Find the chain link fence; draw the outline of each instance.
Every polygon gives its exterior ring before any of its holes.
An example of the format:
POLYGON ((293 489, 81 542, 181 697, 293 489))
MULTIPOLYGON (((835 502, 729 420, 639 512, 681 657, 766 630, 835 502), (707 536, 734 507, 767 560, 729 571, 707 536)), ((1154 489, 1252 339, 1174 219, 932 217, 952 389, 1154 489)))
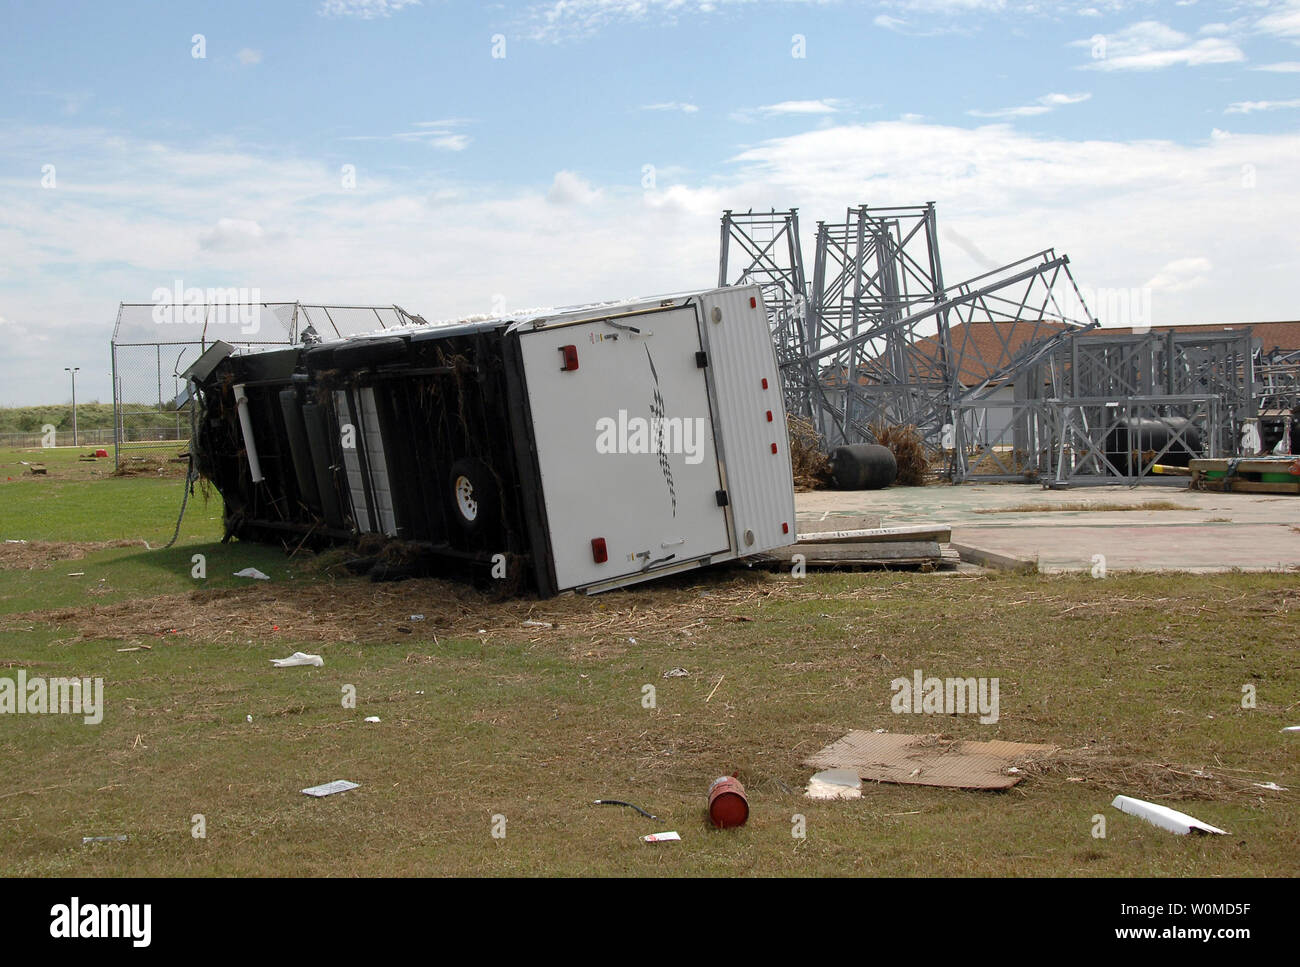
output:
MULTIPOLYGON (((388 329, 425 321, 396 306, 334 306, 260 302, 245 290, 183 290, 178 282, 174 293, 151 304, 120 304, 112 341, 114 424, 108 441, 115 445, 115 465, 121 466, 123 451, 160 449, 183 445, 190 437, 193 413, 183 374, 217 340, 243 350, 270 349, 388 329)), ((78 434, 81 445, 89 445, 88 432, 78 434)))

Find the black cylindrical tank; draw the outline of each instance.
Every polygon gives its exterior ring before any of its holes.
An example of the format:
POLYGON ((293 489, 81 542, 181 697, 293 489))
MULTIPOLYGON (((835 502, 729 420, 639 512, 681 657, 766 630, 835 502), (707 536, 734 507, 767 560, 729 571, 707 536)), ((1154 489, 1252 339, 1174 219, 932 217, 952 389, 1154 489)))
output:
POLYGON ((1145 418, 1134 417, 1122 420, 1107 434, 1105 446, 1107 458, 1121 471, 1127 471, 1130 452, 1135 453, 1133 468, 1135 472, 1145 460, 1142 455, 1158 453, 1174 441, 1167 453, 1160 457, 1158 462, 1165 465, 1187 467, 1191 458, 1199 456, 1203 449, 1203 438, 1198 428, 1183 417, 1145 418))
POLYGON ((889 486, 897 479, 898 470, 895 456, 889 448, 875 444, 838 446, 831 454, 832 483, 839 490, 862 490, 881 489, 889 486))

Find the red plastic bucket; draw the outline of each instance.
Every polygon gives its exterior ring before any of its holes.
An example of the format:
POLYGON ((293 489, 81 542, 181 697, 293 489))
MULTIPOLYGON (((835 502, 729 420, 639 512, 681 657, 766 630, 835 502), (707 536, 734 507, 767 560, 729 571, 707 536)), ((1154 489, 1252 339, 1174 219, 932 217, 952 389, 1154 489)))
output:
POLYGON ((747 821, 749 810, 747 799, 743 785, 735 777, 723 776, 713 781, 709 789, 709 817, 714 826, 721 828, 732 828, 741 826, 747 821))

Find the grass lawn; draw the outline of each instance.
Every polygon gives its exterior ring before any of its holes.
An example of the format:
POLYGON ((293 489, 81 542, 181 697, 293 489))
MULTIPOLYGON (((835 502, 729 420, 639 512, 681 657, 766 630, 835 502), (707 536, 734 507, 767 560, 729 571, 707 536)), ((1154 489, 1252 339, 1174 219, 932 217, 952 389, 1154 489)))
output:
POLYGON ((0 452, 0 538, 48 544, 0 544, 0 675, 103 677, 106 711, 97 727, 70 715, 0 715, 0 875, 399 875, 408 874, 1300 876, 1300 819, 1296 791, 1268 792, 1254 782, 1300 789, 1300 737, 1278 731, 1300 723, 1299 582, 1289 575, 1028 576, 1024 575, 818 574, 799 580, 740 568, 594 597, 504 600, 440 581, 382 584, 333 576, 311 557, 251 544, 220 545, 220 498, 193 497, 176 547, 87 543, 169 540, 181 499, 181 478, 113 477, 66 451, 38 451, 49 477, 24 475, 31 452, 0 452), (800 760, 853 728, 1057 744, 1063 757, 1002 794, 867 783, 860 801, 818 804, 799 795, 811 771, 800 760), (890 682, 917 669, 928 675, 1000 678, 1000 720, 892 714, 890 682), (1231 832, 1228 837, 1176 837, 1108 806, 1117 793, 1158 800, 1231 832), (703 810, 710 780, 738 771, 750 794, 751 821, 738 831, 711 831, 703 810), (315 801, 298 790, 334 779, 353 779, 360 789, 315 801), (268 660, 300 650, 324 655, 325 667, 273 668, 268 660), (677 829, 682 843, 647 847, 638 836, 677 829), (597 798, 631 800, 660 817, 590 803, 597 798), (239 580, 231 572, 252 564, 271 576, 270 583, 239 580), (128 842, 82 845, 81 837, 122 835, 128 842), (191 577, 193 554, 206 556, 207 578, 191 577), (1256 687, 1256 708, 1242 709, 1242 685, 1256 687), (805 817, 806 838, 792 837, 794 816, 805 817), (1105 817, 1106 837, 1093 837, 1096 814, 1105 817), (654 708, 644 705, 644 685, 656 688, 654 708), (200 814, 207 836, 191 835, 200 814), (688 677, 661 677, 679 665, 688 677))

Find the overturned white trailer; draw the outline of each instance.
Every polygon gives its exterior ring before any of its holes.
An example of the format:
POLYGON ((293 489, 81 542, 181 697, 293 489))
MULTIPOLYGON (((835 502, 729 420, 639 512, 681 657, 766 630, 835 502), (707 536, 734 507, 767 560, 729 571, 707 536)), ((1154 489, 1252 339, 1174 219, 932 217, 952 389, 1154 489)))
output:
POLYGON ((420 555, 431 570, 510 580, 550 595, 570 588, 594 592, 766 551, 793 542, 795 522, 791 467, 779 374, 759 287, 749 286, 452 325, 422 325, 284 350, 239 354, 211 350, 189 374, 202 405, 193 449, 198 467, 224 495, 227 536, 273 541, 346 542, 377 533, 420 555))

